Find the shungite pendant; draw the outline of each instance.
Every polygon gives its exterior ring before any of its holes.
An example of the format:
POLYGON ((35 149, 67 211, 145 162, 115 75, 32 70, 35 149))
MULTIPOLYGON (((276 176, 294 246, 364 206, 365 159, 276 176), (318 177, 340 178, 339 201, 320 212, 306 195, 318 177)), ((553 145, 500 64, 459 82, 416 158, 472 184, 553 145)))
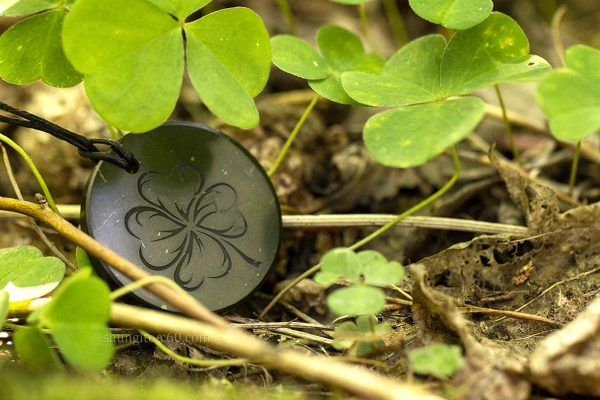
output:
MULTIPOLYGON (((104 245, 153 274, 159 274, 172 279, 210 309, 217 311, 230 307, 246 297, 259 286, 275 260, 281 236, 281 214, 276 195, 268 177, 257 161, 240 145, 222 133, 202 125, 178 122, 169 122, 147 133, 126 135, 121 141, 124 147, 133 152, 140 164, 139 172, 130 174, 111 164, 99 162, 90 178, 83 207, 82 223, 84 230, 104 245)), ((96 271, 114 287, 129 283, 130 279, 99 261, 94 261, 96 271)), ((141 288, 131 294, 135 301, 168 310, 163 301, 141 288)))

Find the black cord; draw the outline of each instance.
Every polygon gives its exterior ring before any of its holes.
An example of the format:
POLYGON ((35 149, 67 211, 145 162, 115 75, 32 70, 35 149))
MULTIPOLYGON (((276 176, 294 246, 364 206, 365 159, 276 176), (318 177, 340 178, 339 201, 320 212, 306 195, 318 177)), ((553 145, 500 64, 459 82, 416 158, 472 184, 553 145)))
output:
POLYGON ((45 132, 59 139, 67 142, 78 148, 80 156, 96 162, 102 160, 115 165, 130 173, 136 173, 139 169, 139 163, 131 152, 123 147, 121 143, 110 139, 89 139, 35 115, 0 102, 0 110, 1 110, 21 118, 13 118, 0 115, 0 122, 6 123, 45 132), (101 144, 109 146, 112 151, 101 151, 95 144, 101 144))

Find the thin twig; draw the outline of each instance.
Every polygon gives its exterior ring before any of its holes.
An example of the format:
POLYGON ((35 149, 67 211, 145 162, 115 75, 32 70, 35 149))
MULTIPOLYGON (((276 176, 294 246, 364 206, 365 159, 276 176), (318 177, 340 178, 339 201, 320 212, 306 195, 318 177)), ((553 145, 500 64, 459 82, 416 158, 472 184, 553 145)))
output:
POLYGON ((292 321, 276 322, 260 322, 255 321, 251 322, 232 323, 229 325, 236 327, 244 329, 275 329, 279 328, 302 329, 316 329, 320 330, 324 329, 333 330, 332 327, 320 324, 313 324, 309 323, 292 321))
MULTIPOLYGON (((557 326, 561 326, 558 323, 548 318, 531 314, 507 310, 501 310, 483 307, 473 306, 460 306, 456 308, 462 313, 467 314, 483 314, 495 316, 501 316, 504 318, 509 318, 546 323, 547 324, 557 326)), ((412 306, 413 302, 401 299, 393 298, 386 298, 391 304, 387 304, 385 310, 388 311, 396 311, 396 310, 412 306)))
MULTIPOLYGON (((563 284, 580 279, 587 276, 595 273, 600 272, 600 267, 597 267, 579 274, 573 277, 559 281, 553 284, 544 290, 537 296, 531 300, 516 309, 515 312, 519 312, 528 306, 535 302, 548 293, 557 287, 563 284)), ((505 319, 507 317, 503 317, 498 319, 494 321, 495 324, 505 319)))
POLYGON ((330 359, 324 356, 307 355, 293 350, 277 349, 241 330, 228 327, 218 327, 167 313, 121 304, 113 304, 111 310, 111 323, 118 326, 135 328, 158 334, 176 334, 191 337, 202 338, 202 344, 207 347, 232 354, 246 359, 250 362, 267 366, 312 381, 320 382, 346 390, 363 398, 384 399, 410 399, 437 400, 441 398, 428 393, 421 387, 411 384, 405 384, 358 367, 330 359))
MULTIPOLYGON (((282 224, 285 229, 313 230, 322 229, 353 228, 363 228, 384 226, 397 217, 396 215, 386 214, 331 214, 327 215, 282 215, 282 224)), ((528 229, 523 226, 495 223, 464 219, 422 216, 410 216, 397 223, 398 227, 406 227, 421 228, 482 233, 524 235, 528 234, 528 229)), ((80 215, 80 207, 76 205, 64 205, 58 204, 58 208, 65 219, 78 220, 80 215)), ((20 214, 0 211, 0 218, 21 218, 20 214)))
POLYGON ((331 345, 333 341, 332 339, 326 338, 319 336, 300 331, 288 328, 276 328, 271 331, 280 334, 313 342, 325 345, 331 345))
MULTIPOLYGON (((394 220, 397 216, 396 215, 374 214, 353 214, 339 215, 287 215, 283 216, 283 227, 288 229, 347 228, 359 228, 383 226, 394 220)), ((519 235, 525 235, 528 231, 527 227, 522 226, 485 222, 481 221, 451 218, 420 216, 410 216, 397 223, 397 226, 402 227, 424 228, 479 233, 497 233, 519 235)))

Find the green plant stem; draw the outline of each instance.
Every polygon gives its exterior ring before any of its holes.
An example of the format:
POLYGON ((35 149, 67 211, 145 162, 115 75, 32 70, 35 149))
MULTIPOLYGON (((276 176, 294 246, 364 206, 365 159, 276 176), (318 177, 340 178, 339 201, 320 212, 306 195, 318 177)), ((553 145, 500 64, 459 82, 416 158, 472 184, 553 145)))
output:
POLYGON ((371 42, 370 35, 368 19, 365 2, 358 5, 358 11, 361 30, 364 36, 367 41, 371 46, 372 47, 373 43, 371 42))
POLYGON ((59 211, 49 190, 46 184, 39 171, 32 160, 26 152, 15 142, 6 136, 0 133, 0 140, 8 145, 16 151, 24 160, 30 169, 35 178, 40 186, 43 193, 50 207, 56 214, 60 215, 59 211))
POLYGON ((289 34, 296 35, 296 29, 292 12, 288 0, 276 0, 277 5, 284 17, 289 34))
POLYGON ((580 156, 581 145, 581 141, 578 141, 576 145, 572 162, 570 174, 569 185, 568 195, 572 197, 574 189, 575 186, 578 168, 580 156))
POLYGON ((139 333, 152 343, 164 353, 175 360, 187 364, 202 367, 225 367, 245 365, 249 362, 245 359, 237 358, 239 359, 217 360, 212 360, 194 359, 180 355, 170 349, 155 337, 142 329, 138 329, 139 333))
POLYGON ((286 141, 284 145, 273 164, 269 170, 267 175, 271 176, 275 173, 281 164, 301 128, 312 111, 320 98, 320 95, 316 94, 311 101, 296 124, 293 130, 286 141))
MULTIPOLYGON (((455 172, 448 182, 433 194, 399 215, 394 219, 384 225, 369 235, 347 248, 355 250, 367 244, 393 227, 404 218, 411 215, 432 203, 442 196, 455 184, 459 177, 461 172, 461 165, 458 155, 454 146, 451 146, 450 151, 455 167, 455 172)), ((321 264, 317 264, 300 275, 296 278, 277 294, 261 313, 259 317, 264 317, 281 298, 290 290, 301 281, 311 276, 320 270, 321 264)))
POLYGON ((494 85, 496 93, 499 103, 501 109, 503 122, 506 134, 510 145, 514 160, 520 165, 521 163, 520 154, 515 144, 514 137, 511 124, 508 118, 506 109, 502 94, 500 88, 498 84, 494 85))
POLYGON ((555 53, 563 67, 565 64, 565 56, 564 45, 561 38, 560 33, 560 27, 562 20, 564 16, 567 11, 567 6, 562 4, 556 11, 552 19, 551 26, 551 32, 553 45, 555 53))
POLYGON ((111 293, 110 298, 112 302, 128 293, 145 286, 154 283, 162 283, 170 287, 181 295, 184 296, 190 296, 189 293, 184 290, 172 280, 166 277, 158 275, 153 275, 134 281, 116 290, 111 293))
POLYGON ((385 13, 397 46, 400 47, 409 42, 409 39, 405 24, 400 11, 397 4, 396 0, 383 0, 383 4, 385 13))

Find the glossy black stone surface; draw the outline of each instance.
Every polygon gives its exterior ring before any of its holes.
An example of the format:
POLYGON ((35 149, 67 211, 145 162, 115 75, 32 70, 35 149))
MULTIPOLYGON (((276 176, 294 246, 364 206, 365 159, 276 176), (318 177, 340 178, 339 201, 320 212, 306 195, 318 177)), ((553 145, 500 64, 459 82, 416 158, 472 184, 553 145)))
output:
MULTIPOLYGON (((170 122, 148 133, 127 135, 122 140, 123 146, 133 152, 140 163, 140 170, 135 174, 130 174, 108 163, 100 162, 91 176, 83 208, 82 226, 90 235, 119 254, 153 274, 158 274, 171 278, 210 309, 217 311, 230 307, 246 297, 259 286, 275 260, 281 236, 281 215, 276 195, 268 177, 257 161, 240 145, 219 132, 198 124, 170 122)), ((95 269, 113 286, 121 286, 130 282, 124 275, 95 260, 95 269)), ((161 300, 144 290, 137 290, 132 294, 135 301, 169 310, 161 300)))

